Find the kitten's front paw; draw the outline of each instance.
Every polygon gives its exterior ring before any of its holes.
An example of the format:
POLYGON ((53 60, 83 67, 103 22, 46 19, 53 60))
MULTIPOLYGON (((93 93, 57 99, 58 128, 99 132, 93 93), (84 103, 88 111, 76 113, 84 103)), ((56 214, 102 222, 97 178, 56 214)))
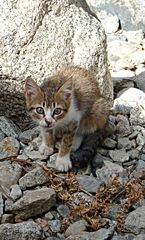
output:
POLYGON ((42 143, 39 148, 40 153, 46 156, 48 156, 52 155, 54 151, 53 148, 49 147, 43 143, 42 143))
POLYGON ((57 157, 56 162, 56 168, 57 170, 62 172, 66 172, 70 169, 72 168, 72 164, 70 160, 70 156, 68 155, 61 157, 59 156, 57 157))

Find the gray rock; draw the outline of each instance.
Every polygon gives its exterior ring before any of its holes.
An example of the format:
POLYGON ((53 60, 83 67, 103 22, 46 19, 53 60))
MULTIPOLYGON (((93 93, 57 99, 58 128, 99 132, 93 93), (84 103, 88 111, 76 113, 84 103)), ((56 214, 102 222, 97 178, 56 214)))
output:
POLYGON ((60 225, 60 220, 50 220, 49 222, 48 220, 48 224, 50 227, 51 231, 55 233, 60 232, 60 228, 61 224, 60 225))
POLYGON ((124 138, 120 138, 118 139, 117 148, 120 149, 125 148, 123 149, 130 150, 131 148, 131 144, 130 140, 126 137, 122 137, 124 138))
POLYGON ((134 235, 130 235, 128 234, 123 236, 121 235, 115 236, 111 239, 114 240, 134 240, 134 235))
POLYGON ((131 132, 133 133, 128 136, 129 140, 135 139, 137 136, 139 132, 135 130, 136 131, 131 132))
POLYGON ((145 71, 141 73, 140 74, 135 76, 134 78, 133 76, 133 79, 135 82, 138 88, 144 92, 145 92, 145 81, 144 83, 145 75, 145 71))
POLYGON ((17 184, 11 186, 11 191, 10 196, 15 200, 19 199, 22 195, 22 192, 19 185, 17 184))
POLYGON ((109 230, 111 229, 100 228, 102 229, 97 230, 99 231, 91 232, 84 232, 81 234, 76 235, 67 237, 66 240, 104 240, 109 239, 110 236, 112 236, 112 231, 109 230))
POLYGON ((124 225, 126 229, 129 229, 136 232, 137 233, 145 233, 145 206, 141 206, 143 207, 140 207, 128 214, 127 218, 125 220, 125 225, 124 225))
POLYGON ((16 163, 10 164, 10 162, 6 161, 2 161, 4 162, 0 162, 0 184, 8 188, 12 187, 10 186, 16 184, 22 173, 22 169, 21 166, 16 163))
POLYGON ((141 160, 145 161, 145 154, 142 154, 140 157, 141 160))
POLYGON ((131 159, 138 159, 139 157, 140 152, 136 149, 133 149, 129 151, 128 150, 129 156, 131 159))
POLYGON ((104 140, 102 145, 105 147, 109 148, 110 149, 114 149, 116 146, 117 142, 114 140, 108 137, 109 138, 105 138, 105 140, 104 140))
POLYGON ((0 130, 0 143, 6 136, 4 132, 0 130))
POLYGON ((81 188, 89 192, 94 193, 96 192, 97 188, 99 188, 102 182, 97 180, 97 179, 91 176, 83 175, 85 176, 81 175, 77 175, 76 178, 81 188))
POLYGON ((4 134, 9 137, 18 138, 21 132, 18 126, 15 125, 12 120, 5 118, 7 117, 1 116, 0 119, 0 129, 4 132, 2 133, 6 133, 4 134))
POLYGON ((105 181, 103 182, 107 183, 113 174, 123 173, 122 172, 124 171, 123 167, 115 163, 110 162, 112 161, 105 160, 104 162, 104 166, 100 169, 96 170, 97 179, 100 181, 105 181))
POLYGON ((16 202, 15 202, 13 206, 12 213, 15 213, 19 219, 27 219, 31 217, 35 216, 48 210, 53 206, 55 205, 56 199, 56 194, 54 190, 46 187, 36 190, 31 190, 26 192, 25 195, 16 202))
POLYGON ((38 137, 38 136, 40 132, 40 128, 38 127, 34 127, 36 128, 30 129, 20 133, 19 138, 22 143, 27 144, 33 140, 34 138, 38 137))
MULTIPOLYGON (((114 1, 116 0, 97 0, 99 1, 93 0, 87 0, 87 2, 91 8, 91 10, 97 13, 97 15, 99 11, 100 13, 106 11, 108 14, 117 15, 121 22, 122 29, 129 30, 138 30, 143 29, 144 32, 145 26, 145 17, 144 8, 145 4, 144 1, 130 0, 114 1)), ((97 16, 100 17, 100 15, 97 16)))
POLYGON ((48 175, 47 177, 44 171, 41 167, 38 167, 34 169, 26 174, 21 178, 19 180, 19 184, 22 190, 25 190, 27 188, 36 186, 41 185, 47 182, 48 180, 48 175))
POLYGON ((17 139, 16 139, 12 137, 7 137, 3 139, 0 143, 0 159, 11 156, 17 156, 19 151, 20 145, 20 144, 17 139))
POLYGON ((85 200, 83 201, 90 203, 92 200, 92 196, 90 196, 83 192, 77 192, 73 194, 74 198, 74 202, 77 206, 81 201, 81 200, 85 200))
POLYGON ((137 145, 142 146, 144 146, 145 144, 145 140, 144 136, 141 136, 143 135, 139 133, 136 140, 137 144, 137 145))
POLYGON ((129 160, 129 156, 128 152, 125 151, 125 149, 114 149, 116 150, 111 150, 109 151, 109 155, 112 159, 113 161, 117 162, 122 163, 129 160))
POLYGON ((27 240, 37 240, 44 239, 42 230, 41 230, 40 226, 33 221, 26 221, 28 222, 24 222, 15 224, 6 223, 8 224, 1 224, 0 227, 0 232, 1 240, 27 240))
POLYGON ((122 108, 122 113, 125 114, 126 114, 130 113, 131 109, 137 107, 144 105, 143 106, 145 105, 145 93, 142 91, 136 88, 129 88, 128 90, 123 93, 120 97, 114 100, 113 110, 116 112, 120 109, 121 110, 122 108))
POLYGON ((130 117, 129 119, 131 124, 133 125, 137 125, 144 126, 145 122, 145 105, 143 106, 144 105, 140 105, 140 106, 133 108, 130 113, 130 117))
POLYGON ((66 238, 67 237, 72 235, 72 236, 80 234, 86 230, 87 222, 84 220, 81 220, 77 221, 71 224, 70 225, 67 229, 65 233, 66 238))
POLYGON ((70 210, 66 205, 62 205, 62 204, 58 206, 57 209, 57 210, 59 213, 63 218, 68 216, 70 214, 70 210))
POLYGON ((29 148, 29 146, 24 149, 24 154, 29 158, 32 160, 41 160, 46 159, 49 157, 42 154, 37 150, 32 150, 30 146, 29 148))
POLYGON ((144 240, 145 238, 145 234, 140 234, 134 238, 132 239, 135 240, 144 240))
POLYGON ((125 115, 130 113, 130 112, 132 108, 125 100, 117 98, 117 99, 114 100, 114 102, 113 109, 114 113, 121 113, 125 115))
POLYGON ((10 211, 12 211, 14 203, 12 200, 8 199, 5 201, 5 213, 10 213, 10 211))
POLYGON ((128 120, 125 116, 121 115, 117 115, 116 120, 117 121, 116 130, 117 135, 119 135, 119 137, 122 137, 130 135, 132 133, 132 129, 131 128, 128 120))

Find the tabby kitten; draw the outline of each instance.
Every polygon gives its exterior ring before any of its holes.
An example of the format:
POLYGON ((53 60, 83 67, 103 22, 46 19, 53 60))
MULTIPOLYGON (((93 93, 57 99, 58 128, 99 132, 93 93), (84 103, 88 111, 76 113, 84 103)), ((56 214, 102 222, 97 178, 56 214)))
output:
POLYGON ((101 96, 94 73, 79 67, 67 66, 59 70, 51 77, 44 81, 42 85, 38 86, 34 80, 29 77, 26 79, 25 88, 26 105, 31 117, 39 122, 42 130, 42 143, 39 150, 42 154, 49 155, 53 153, 56 141, 60 140, 60 143, 58 155, 56 162, 56 168, 60 171, 68 171, 72 166, 70 155, 71 150, 75 151, 79 148, 82 142, 83 136, 93 132, 104 127, 109 113, 109 109, 107 101, 104 97, 101 96))

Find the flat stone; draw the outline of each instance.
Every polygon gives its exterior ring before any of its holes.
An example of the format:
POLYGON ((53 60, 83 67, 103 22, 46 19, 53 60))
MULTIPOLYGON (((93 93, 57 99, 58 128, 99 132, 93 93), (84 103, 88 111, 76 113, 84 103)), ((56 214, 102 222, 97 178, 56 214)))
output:
POLYGON ((19 180, 19 184, 22 190, 25 190, 26 188, 33 187, 44 184, 45 183, 48 181, 48 175, 47 177, 44 171, 41 167, 38 167, 36 168, 31 171, 27 173, 21 178, 19 180))
POLYGON ((97 169, 96 172, 97 178, 98 180, 103 182, 106 183, 107 183, 113 174, 123 173, 124 170, 123 167, 115 163, 110 162, 112 161, 106 160, 104 161, 104 165, 101 169, 97 169))
POLYGON ((116 141, 108 137, 106 138, 104 139, 106 140, 104 140, 102 145, 105 147, 109 148, 110 149, 114 149, 116 147, 117 143, 116 141))
POLYGON ((131 134, 128 136, 129 140, 135 139, 137 136, 139 132, 137 131, 133 131, 132 134, 131 134))
POLYGON ((96 191, 100 186, 102 182, 97 180, 97 179, 91 176, 83 175, 85 176, 81 175, 77 175, 76 178, 81 188, 89 192, 93 193, 97 192, 96 191))
POLYGON ((35 223, 35 222, 31 220, 31 221, 24 222, 15 224, 11 224, 9 223, 5 224, 1 224, 0 227, 0 232, 1 240, 27 240, 37 240, 44 239, 43 237, 43 233, 39 225, 35 223))
POLYGON ((20 144, 17 139, 16 139, 12 137, 7 137, 3 139, 0 143, 0 159, 11 156, 17 156, 19 151, 20 145, 20 144))
POLYGON ((114 240, 134 240, 134 235, 129 234, 131 235, 127 234, 123 236, 121 235, 115 236, 111 239, 114 240))
POLYGON ((7 161, 2 161, 4 162, 0 162, 0 184, 5 187, 10 188, 12 184, 13 185, 17 183, 22 173, 22 167, 16 163, 11 164, 11 163, 7 161))
POLYGON ((129 229, 136 232, 137 233, 145 233, 145 206, 142 206, 131 212, 130 212, 125 220, 125 225, 124 225, 126 229, 129 229))
POLYGON ((139 157, 140 152, 136 149, 133 149, 129 151, 128 152, 131 159, 138 159, 139 157))
POLYGON ((17 184, 11 186, 11 191, 10 196, 15 200, 19 199, 22 195, 22 192, 19 185, 17 184))
POLYGON ((50 220, 49 222, 48 220, 48 224, 50 227, 51 231, 55 233, 60 232, 60 228, 61 224, 60 225, 60 220, 50 220))
POLYGON ((145 144, 145 139, 143 135, 139 133, 136 139, 137 145, 142 146, 144 146, 145 144))
POLYGON ((46 156, 42 154, 37 150, 32 150, 28 148, 30 147, 28 147, 24 149, 24 152, 26 156, 32 160, 41 160, 49 158, 47 157, 49 156, 46 156))
POLYGON ((3 116, 1 116, 0 119, 0 128, 6 136, 15 138, 19 138, 19 136, 21 132, 21 131, 18 126, 15 126, 17 125, 13 123, 13 121, 3 116))
POLYGON ((22 143, 27 144, 33 140, 34 138, 38 137, 38 136, 40 132, 40 128, 39 127, 35 127, 35 128, 24 131, 20 133, 19 138, 22 143))
POLYGON ((133 239, 134 240, 144 240, 145 238, 145 234, 140 234, 133 239))
POLYGON ((110 236, 111 238, 112 233, 113 232, 108 229, 102 228, 97 231, 93 232, 84 232, 81 234, 70 236, 65 239, 67 240, 104 240, 109 239, 110 236))
POLYGON ((116 118, 117 123, 116 128, 116 132, 118 136, 119 134, 119 137, 124 137, 130 135, 132 133, 132 129, 131 128, 128 120, 125 116, 118 114, 116 118))
POLYGON ((19 219, 27 219, 35 216, 49 210, 51 207, 55 205, 56 199, 56 194, 54 190, 46 187, 43 187, 43 188, 36 190, 30 190, 25 193, 25 195, 16 202, 15 202, 13 206, 12 213, 15 213, 19 219))
POLYGON ((130 140, 126 137, 122 137, 124 138, 119 138, 118 140, 117 147, 118 149, 122 149, 123 148, 127 150, 130 150, 132 146, 130 140))
POLYGON ((58 206, 57 209, 57 210, 59 213, 63 218, 68 216, 70 213, 70 209, 65 205, 62 204, 58 206))
POLYGON ((77 221, 71 224, 70 225, 67 229, 65 233, 66 238, 67 237, 72 235, 72 236, 80 234, 86 230, 87 222, 84 220, 81 220, 77 221))
POLYGON ((125 149, 117 149, 115 150, 111 150, 109 151, 109 155, 112 159, 113 161, 117 162, 122 163, 129 160, 129 156, 128 152, 125 151, 125 149))

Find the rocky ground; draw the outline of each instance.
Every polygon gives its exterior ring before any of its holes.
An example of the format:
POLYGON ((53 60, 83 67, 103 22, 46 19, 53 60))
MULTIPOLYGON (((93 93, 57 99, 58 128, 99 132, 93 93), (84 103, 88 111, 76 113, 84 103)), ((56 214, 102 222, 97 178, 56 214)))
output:
POLYGON ((88 240, 105 240, 109 239, 116 240, 145 240, 145 194, 144 190, 145 184, 145 40, 143 31, 121 31, 107 35, 109 64, 112 77, 114 84, 114 104, 112 113, 109 120, 112 127, 112 132, 110 136, 106 137, 96 149, 96 155, 92 162, 94 163, 93 175, 90 167, 77 171, 64 174, 56 172, 53 168, 56 154, 51 157, 51 161, 40 154, 38 150, 38 146, 40 142, 39 131, 39 127, 28 129, 22 132, 13 122, 5 117, 0 117, 0 219, 1 223, 0 228, 0 240, 32 240, 42 239, 49 240, 56 239, 78 240, 76 239, 88 240))

